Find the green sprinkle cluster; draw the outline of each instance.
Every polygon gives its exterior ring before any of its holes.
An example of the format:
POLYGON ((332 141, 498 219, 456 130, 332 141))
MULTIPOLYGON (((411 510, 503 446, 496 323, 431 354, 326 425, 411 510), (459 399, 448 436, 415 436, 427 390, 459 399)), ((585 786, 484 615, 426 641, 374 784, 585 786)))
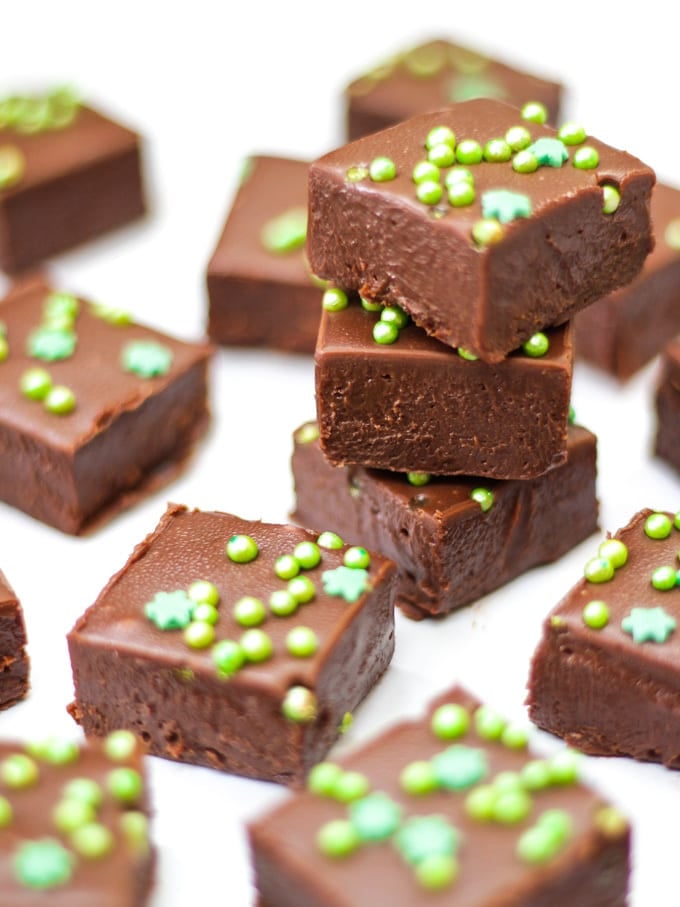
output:
POLYGON ((397 305, 391 305, 383 306, 382 304, 374 303, 367 304, 365 300, 362 300, 362 307, 368 311, 380 311, 379 319, 373 326, 372 335, 375 342, 381 345, 390 345, 398 340, 400 332, 410 321, 409 316, 397 305))
POLYGON ((75 393, 65 385, 53 384, 51 374, 45 369, 36 367, 25 370, 20 377, 19 385, 22 394, 31 400, 42 402, 44 407, 47 411, 56 415, 67 415, 75 409, 77 404, 75 393))
POLYGON ((74 90, 68 86, 60 86, 41 95, 12 95, 0 98, 0 129, 11 129, 21 133, 30 134, 50 130, 58 130, 69 126, 76 117, 81 103, 74 90))
POLYGON ((584 567, 584 576, 587 581, 593 583, 602 583, 610 581, 614 576, 616 570, 625 565, 628 559, 628 548, 621 540, 611 538, 604 541, 599 545, 597 557, 590 559, 584 567))

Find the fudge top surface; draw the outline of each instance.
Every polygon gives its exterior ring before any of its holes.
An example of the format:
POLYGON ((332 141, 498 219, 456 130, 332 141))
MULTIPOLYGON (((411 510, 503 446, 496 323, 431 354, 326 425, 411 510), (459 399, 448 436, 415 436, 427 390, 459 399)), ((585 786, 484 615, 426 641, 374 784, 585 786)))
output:
POLYGON ((527 101, 558 97, 562 87, 557 83, 509 66, 472 49, 438 38, 409 49, 383 61, 351 82, 346 91, 349 98, 356 103, 371 107, 386 117, 391 116, 396 120, 450 103, 481 97, 495 98, 519 105, 527 101))
POLYGON ((304 252, 306 229, 307 187, 309 163, 301 160, 270 156, 256 155, 245 160, 243 175, 221 235, 208 266, 208 276, 235 276, 257 280, 269 280, 297 285, 311 285, 311 278, 304 252))
POLYGON ((214 645, 224 640, 242 641, 245 633, 253 630, 266 633, 274 647, 270 658, 243 663, 236 674, 244 684, 279 693, 294 684, 313 688, 341 636, 371 603, 372 593, 395 577, 395 567, 387 558, 345 545, 333 550, 315 544, 319 534, 291 526, 249 521, 227 513, 194 511, 171 504, 152 534, 136 547, 125 566, 117 573, 71 631, 71 637, 86 640, 91 645, 137 653, 141 657, 208 678, 227 679, 218 670, 211 647, 193 649, 185 642, 183 630, 191 621, 185 610, 187 594, 197 580, 212 583, 218 592, 214 645), (294 554, 301 542, 316 549, 321 558, 315 567, 302 567, 290 580, 277 575, 274 565, 281 556, 294 554), (301 596, 294 612, 284 617, 272 612, 271 593, 289 590, 289 583, 301 579, 313 592, 313 598, 304 604, 301 596), (286 639, 290 631, 301 626, 313 630, 319 646, 307 656, 294 656, 288 652, 286 639), (159 620, 147 617, 147 604, 156 600, 156 613, 171 606, 165 595, 158 606, 158 593, 171 593, 181 613, 177 628, 161 629, 159 620), (250 627, 234 617, 234 605, 245 597, 254 597, 264 604, 265 620, 250 627), (247 563, 234 562, 226 553, 226 546, 233 537, 247 536, 255 542, 257 555, 247 563), (343 566, 346 553, 361 550, 370 564, 365 568, 343 566))
MULTIPOLYGON (((513 205, 519 196, 528 199, 530 220, 546 215, 555 209, 568 206, 583 194, 599 193, 604 199, 603 183, 616 187, 624 201, 628 184, 642 181, 646 192, 650 191, 655 179, 654 171, 635 157, 588 135, 581 144, 568 145, 557 139, 557 131, 549 126, 523 120, 519 108, 487 98, 458 103, 437 111, 416 116, 389 128, 357 140, 330 152, 310 165, 310 219, 318 216, 314 195, 324 195, 327 181, 341 187, 345 211, 355 203, 363 210, 369 205, 394 204, 409 209, 415 216, 429 219, 433 229, 448 231, 474 246, 472 228, 480 219, 493 217, 489 210, 496 210, 498 198, 486 194, 500 190, 513 194, 513 205), (557 140, 557 148, 568 157, 558 166, 543 165, 530 173, 515 172, 512 160, 501 162, 483 160, 476 164, 451 165, 468 169, 474 177, 474 201, 459 207, 450 204, 444 190, 441 201, 435 206, 421 202, 416 195, 417 186, 412 177, 414 166, 427 158, 426 139, 433 128, 446 127, 453 131, 457 148, 463 140, 473 139, 483 148, 490 140, 505 137, 511 128, 520 126, 529 131, 532 149, 538 140, 557 140), (376 158, 388 158, 396 167, 395 178, 376 181, 368 176, 368 167, 376 158), (598 154, 598 165, 588 170, 574 166, 574 155, 586 146, 598 154), (494 204, 487 207, 489 197, 494 204)), ((514 216, 503 224, 503 239, 520 230, 525 216, 514 216)), ((440 167, 439 182, 441 186, 452 167, 440 167)), ((492 244, 478 248, 489 253, 492 244)), ((556 146, 551 144, 551 154, 556 146)))
POLYGON ((91 164, 133 149, 140 144, 139 134, 87 106, 79 106, 72 121, 66 126, 56 129, 43 129, 33 132, 23 132, 10 127, 0 128, 0 147, 10 146, 18 149, 24 160, 24 173, 18 181, 0 190, 0 200, 10 201, 13 196, 40 184, 85 168, 91 164))
POLYGON ((678 552, 680 548, 680 516, 669 512, 646 509, 636 514, 628 524, 598 546, 584 567, 584 576, 564 597, 546 619, 545 632, 554 635, 568 637, 590 648, 605 649, 616 659, 633 662, 643 658, 649 677, 666 677, 665 668, 676 677, 674 686, 680 690, 680 594, 678 552), (587 615, 594 609, 607 616, 599 621, 587 615), (604 603, 606 608, 591 606, 591 602, 604 603), (625 557, 622 566, 614 566, 625 557))
MULTIPOLYGON (((133 322, 114 324, 120 310, 87 302, 56 290, 42 280, 28 282, 13 290, 0 304, 0 316, 9 352, 0 365, 0 423, 64 450, 80 447, 102 432, 119 415, 139 408, 145 401, 163 390, 194 366, 207 360, 212 353, 209 345, 186 342, 133 322), (26 371, 37 368, 47 370, 53 385, 66 386, 75 394, 76 404, 71 412, 60 414, 49 411, 40 399, 32 399, 21 391, 20 382, 26 371), (50 305, 55 293, 75 299, 78 312, 69 327, 69 321, 49 320, 50 305), (45 359, 45 349, 67 353, 74 337, 76 346, 71 354, 59 359, 45 359), (39 339, 40 356, 31 355, 28 345, 39 339), (128 358, 128 367, 123 367, 123 355, 128 358), (136 371, 127 370, 133 364, 136 371), (144 376, 149 371, 157 373, 144 376)), ((64 305, 57 303, 54 307, 59 317, 64 305)))
POLYGON ((539 765, 551 775, 550 765, 578 765, 578 757, 565 750, 547 760, 540 760, 523 746, 514 748, 506 744, 513 732, 499 714, 485 706, 477 716, 479 701, 459 687, 439 697, 421 720, 403 721, 338 762, 342 773, 359 772, 368 780, 368 793, 351 803, 340 802, 331 783, 322 793, 314 792, 314 771, 308 780, 313 789, 299 794, 250 824, 251 841, 266 854, 266 859, 302 879, 310 889, 335 892, 333 903, 345 905, 365 904, 366 891, 374 892, 374 904, 401 906, 453 900, 462 907, 491 903, 533 903, 531 893, 581 859, 602 836, 603 818, 617 819, 610 826, 615 835, 626 835, 626 821, 606 807, 598 796, 577 781, 578 769, 571 773, 568 784, 549 781, 542 790, 522 788, 522 780, 539 765), (316 839, 320 829, 331 821, 344 820, 362 828, 362 803, 373 800, 385 818, 376 822, 383 835, 369 842, 362 837, 356 849, 341 859, 321 853, 316 839), (531 829, 536 829, 549 811, 558 811, 570 830, 554 854, 534 864, 523 861, 518 855, 519 840, 531 829), (429 891, 418 882, 413 863, 446 850, 446 832, 455 839, 453 849, 460 873, 443 891, 429 891), (514 787, 509 799, 524 803, 513 822, 498 821, 503 808, 484 819, 468 814, 465 802, 490 794, 490 805, 514 787), (441 706, 461 707, 456 724, 459 731, 468 720, 468 730, 444 740, 433 731, 433 718, 441 706), (416 762, 424 775, 424 762, 436 780, 425 793, 408 793, 401 784, 404 770, 416 762), (485 737, 478 730, 477 718, 484 729, 485 737))
POLYGON ((144 831, 145 821, 139 813, 145 810, 147 803, 139 749, 130 734, 109 737, 106 743, 95 742, 85 745, 54 739, 33 744, 0 741, 0 770, 4 774, 7 765, 15 766, 11 776, 28 779, 22 787, 0 778, 0 796, 11 806, 11 820, 0 829, 0 890, 13 906, 46 903, 53 907, 128 907, 136 903, 138 864, 149 859, 149 848, 144 831), (100 858, 86 857, 80 852, 75 837, 54 819, 57 806, 63 814, 70 811, 61 805, 67 801, 72 806, 78 794, 70 784, 75 781, 89 806, 75 823, 79 829, 86 825, 85 819, 105 830, 99 834, 109 840, 100 858), (135 773, 128 803, 112 791, 120 791, 120 770, 135 773), (28 883, 39 870, 44 881, 52 878, 53 882, 40 889, 28 883), (108 755, 105 746, 117 739, 120 749, 117 759, 108 755), (32 859, 18 855, 28 844, 33 848, 32 859), (140 834, 131 836, 127 820, 135 824, 140 834), (111 788, 112 772, 118 772, 119 786, 111 788), (128 746, 133 750, 127 755, 121 756, 128 746), (132 813, 136 814, 130 820, 123 817, 132 813), (60 869, 64 880, 59 884, 60 869))

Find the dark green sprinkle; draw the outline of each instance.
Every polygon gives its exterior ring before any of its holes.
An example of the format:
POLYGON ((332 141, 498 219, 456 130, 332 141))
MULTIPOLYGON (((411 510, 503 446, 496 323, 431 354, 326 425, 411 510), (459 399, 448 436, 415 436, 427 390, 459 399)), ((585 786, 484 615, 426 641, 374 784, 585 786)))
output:
POLYGON ((144 606, 145 616, 161 630, 183 629, 190 623, 195 604, 188 596, 184 590, 176 590, 172 592, 159 592, 148 602, 144 606))

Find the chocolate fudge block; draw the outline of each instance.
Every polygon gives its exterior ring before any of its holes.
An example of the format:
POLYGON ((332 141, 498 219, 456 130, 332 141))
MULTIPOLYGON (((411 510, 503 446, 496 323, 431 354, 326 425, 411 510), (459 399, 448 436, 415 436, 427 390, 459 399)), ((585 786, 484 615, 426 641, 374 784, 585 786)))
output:
POLYGON ((124 312, 53 290, 46 282, 37 279, 14 289, 0 306, 0 499, 65 532, 77 534, 175 476, 207 425, 207 367, 211 352, 210 346, 184 342, 132 322, 124 312))
POLYGON ((578 313, 575 319, 575 349, 577 355, 621 380, 626 380, 659 353, 670 337, 680 332, 680 189, 656 183, 652 195, 651 212, 656 240, 655 247, 645 261, 642 271, 630 284, 599 300, 578 313))
POLYGON ((335 467, 326 462, 319 445, 315 423, 310 423, 295 431, 292 463, 296 495, 294 521, 309 527, 328 526, 349 542, 365 538, 366 544, 393 559, 399 569, 396 603, 407 616, 416 619, 443 615, 487 594, 534 566, 554 561, 597 529, 598 504, 595 494, 596 468, 596 437, 582 427, 569 426, 567 463, 534 480, 497 482, 464 477, 434 477, 425 485, 412 485, 406 475, 368 469, 361 466, 335 467))
POLYGON ((146 904, 153 881, 155 854, 148 835, 149 800, 140 748, 133 735, 123 731, 88 746, 58 739, 30 743, 0 742, 0 898, 5 905, 68 907, 90 904, 100 907, 142 907, 146 904))
POLYGON ((308 788, 250 824, 248 829, 260 907, 405 907, 452 903, 459 907, 564 907, 576 903, 584 907, 624 907, 630 868, 630 828, 624 816, 578 780, 578 757, 566 750, 544 760, 527 750, 526 732, 458 687, 435 700, 421 719, 402 721, 337 763, 323 763, 310 775, 308 788))
POLYGON ((244 177, 207 270, 207 286, 209 299, 208 332, 213 340, 223 345, 265 347, 293 352, 312 353, 315 346, 319 322, 321 291, 307 264, 304 249, 306 233, 308 162, 278 157, 254 156, 249 160, 244 177))
POLYGON ((421 115, 330 152, 310 165, 307 255, 313 272, 345 289, 359 291, 364 297, 401 306, 430 334, 450 346, 463 347, 488 362, 498 362, 537 331, 565 320, 594 300, 629 282, 640 270, 653 244, 648 206, 655 172, 638 160, 568 126, 562 142, 553 128, 522 119, 519 109, 498 101, 483 99, 463 102, 433 113, 421 115))
POLYGON ((658 380, 655 400, 657 424, 655 442, 655 454, 666 461, 680 473, 680 335, 664 348, 661 360, 661 370, 658 380))
POLYGON ((345 92, 348 141, 386 128, 415 115, 439 109, 446 104, 482 97, 493 98, 521 107, 527 102, 539 102, 546 106, 550 123, 558 122, 562 95, 561 84, 528 73, 487 57, 478 51, 441 39, 436 39, 411 48, 388 59, 350 83, 345 92))
POLYGON ((7 708, 22 699, 27 693, 29 685, 29 660, 25 648, 27 641, 22 606, 1 570, 0 572, 0 710, 7 708))
POLYGON ((350 463, 405 472, 416 471, 445 475, 472 475, 502 479, 531 479, 565 462, 573 360, 570 324, 539 334, 541 356, 529 355, 521 349, 498 364, 470 361, 410 323, 399 331, 395 343, 377 343, 372 332, 384 326, 377 312, 366 312, 356 300, 340 311, 323 311, 315 357, 316 404, 321 446, 327 458, 336 466, 350 463))
POLYGON ((596 557, 586 564, 583 578, 570 590, 545 620, 542 639, 532 659, 528 698, 530 716, 537 725, 564 738, 571 746, 595 755, 627 755, 639 760, 659 762, 680 769, 680 633, 675 631, 680 612, 680 594, 678 554, 680 547, 680 515, 642 510, 628 525, 601 544, 596 557))
POLYGON ((338 737, 344 722, 385 671, 393 653, 395 567, 391 562, 362 548, 349 548, 328 534, 320 538, 299 528, 246 521, 225 513, 192 511, 171 504, 155 531, 142 542, 68 636, 76 696, 69 710, 88 735, 101 735, 121 726, 138 732, 152 754, 256 778, 297 785, 338 737))
POLYGON ((67 91, 56 91, 41 97, 16 97, 0 99, 0 267, 9 272, 16 273, 141 216, 145 211, 144 189, 142 184, 140 136, 89 107, 80 105, 67 91))

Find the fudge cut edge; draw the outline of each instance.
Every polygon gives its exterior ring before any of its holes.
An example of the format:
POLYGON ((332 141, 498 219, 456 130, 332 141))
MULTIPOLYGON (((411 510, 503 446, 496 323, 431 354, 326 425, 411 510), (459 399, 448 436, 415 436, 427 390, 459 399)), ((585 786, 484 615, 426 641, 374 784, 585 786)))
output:
POLYGON ((26 649, 27 639, 22 607, 2 571, 0 569, 0 710, 8 708, 24 698, 29 688, 29 672, 30 664, 26 649))

